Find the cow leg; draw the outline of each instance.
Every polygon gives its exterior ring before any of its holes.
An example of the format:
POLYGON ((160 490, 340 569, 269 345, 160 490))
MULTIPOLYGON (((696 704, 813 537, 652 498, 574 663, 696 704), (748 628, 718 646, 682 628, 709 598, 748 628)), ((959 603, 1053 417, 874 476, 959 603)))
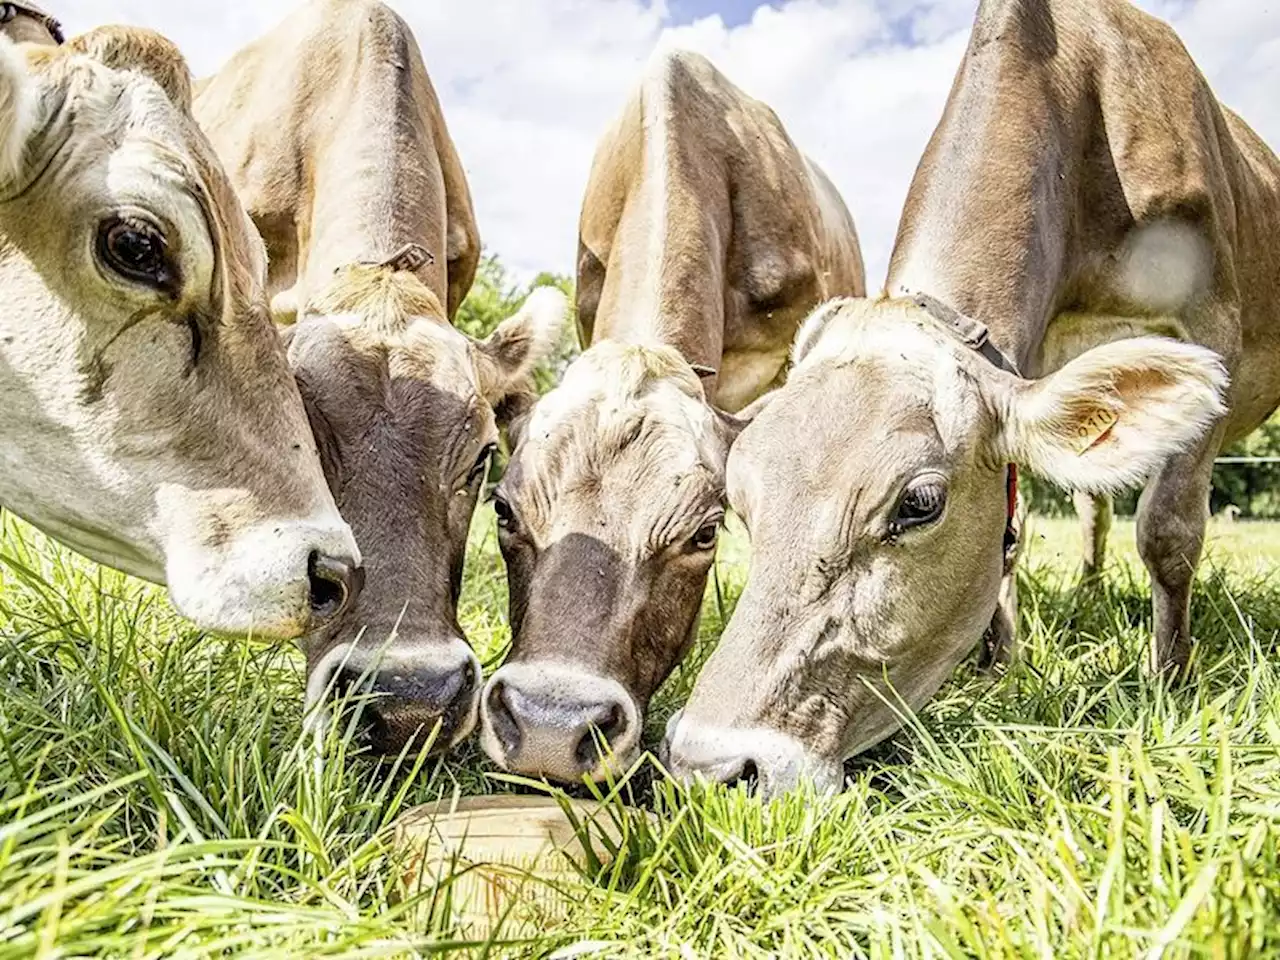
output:
POLYGON ((1191 650, 1190 607, 1191 591, 1204 540, 1209 513, 1209 500, 1214 453, 1218 448, 1222 432, 1219 427, 1195 449, 1171 458, 1146 487, 1139 502, 1137 540, 1139 552, 1152 580, 1154 629, 1148 667, 1156 673, 1179 673, 1187 666, 1191 650))
POLYGON ((1099 576, 1104 565, 1107 540, 1112 523, 1113 511, 1110 496, 1096 496, 1077 491, 1073 496, 1074 507, 1081 522, 1083 538, 1083 575, 1086 580, 1093 580, 1099 576))

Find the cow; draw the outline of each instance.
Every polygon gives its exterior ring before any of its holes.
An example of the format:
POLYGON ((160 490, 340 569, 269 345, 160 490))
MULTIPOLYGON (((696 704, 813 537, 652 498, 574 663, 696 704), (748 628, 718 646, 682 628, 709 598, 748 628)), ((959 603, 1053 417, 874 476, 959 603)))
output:
POLYGON ((1211 470, 1217 450, 1260 425, 1280 401, 1280 161, 1240 118, 1219 104, 1171 27, 1121 0, 983 0, 947 105, 910 186, 882 299, 835 304, 814 314, 796 340, 794 376, 739 440, 729 467, 729 495, 753 537, 753 565, 734 617, 666 738, 672 771, 726 780, 755 775, 766 791, 784 790, 802 776, 838 785, 842 761, 895 730, 902 709, 921 706, 988 629, 1012 622, 1007 543, 1011 465, 1023 465, 1065 488, 1098 495, 1146 482, 1138 515, 1138 547, 1152 580, 1154 625, 1149 667, 1163 677, 1186 668, 1191 650, 1190 593, 1207 521, 1211 470))
POLYGON ((555 344, 568 306, 563 294, 549 288, 537 291, 484 342, 475 342, 450 324, 473 279, 480 251, 468 185, 415 39, 402 18, 376 0, 312 0, 236 55, 197 91, 195 109, 268 246, 273 307, 310 418, 328 483, 364 550, 368 585, 346 616, 306 640, 308 703, 358 687, 377 695, 365 706, 366 740, 376 751, 398 752, 420 732, 438 753, 466 737, 474 726, 480 683, 480 664, 463 636, 456 614, 469 523, 498 438, 495 408, 524 396, 530 368, 555 344))
POLYGON ((500 545, 507 565, 513 642, 507 662, 492 676, 481 699, 481 741, 488 754, 504 769, 571 782, 606 777, 636 756, 648 700, 691 646, 724 511, 724 468, 729 447, 750 412, 742 409, 783 378, 790 340, 808 310, 826 297, 864 293, 862 260, 852 218, 826 176, 796 149, 772 109, 744 94, 700 55, 672 51, 654 56, 639 87, 597 148, 581 214, 577 298, 581 341, 591 346, 568 368, 561 383, 515 426, 511 462, 495 493, 500 545))
MULTIPOLYGON (((359 590, 359 552, 324 480, 297 388, 267 313, 264 251, 212 150, 187 109, 190 76, 177 48, 151 31, 114 27, 97 29, 58 46, 56 26, 42 44, 0 39, 0 283, 7 305, 0 322, 0 504, 79 552, 136 576, 167 585, 177 609, 204 629, 287 638, 318 628, 339 614, 359 590)), ((14 19, 12 5, 3 5, 5 32, 29 25, 14 19)))

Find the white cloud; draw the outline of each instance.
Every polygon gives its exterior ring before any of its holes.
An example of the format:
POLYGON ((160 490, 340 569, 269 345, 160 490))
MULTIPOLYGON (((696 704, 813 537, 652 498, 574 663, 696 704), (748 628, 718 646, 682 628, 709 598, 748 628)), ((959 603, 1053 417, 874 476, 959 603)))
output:
MULTIPOLYGON (((660 43, 693 47, 709 55, 737 84, 774 106, 798 145, 824 166, 840 188, 859 225, 872 284, 882 281, 898 217, 911 175, 941 110, 963 51, 974 0, 782 0, 756 10, 750 21, 731 29, 716 15, 679 28, 668 25, 663 0, 391 0, 416 32, 471 182, 483 241, 520 272, 573 271, 579 206, 596 139, 622 104, 651 50, 660 43)), ((1280 4, 1255 0, 1142 0, 1141 6, 1172 19, 1221 98, 1275 145, 1280 141, 1280 4)), ((50 0, 70 32, 111 21, 151 25, 182 46, 198 75, 212 71, 238 47, 269 28, 294 5, 290 0, 226 0, 219 4, 142 0, 50 0)))

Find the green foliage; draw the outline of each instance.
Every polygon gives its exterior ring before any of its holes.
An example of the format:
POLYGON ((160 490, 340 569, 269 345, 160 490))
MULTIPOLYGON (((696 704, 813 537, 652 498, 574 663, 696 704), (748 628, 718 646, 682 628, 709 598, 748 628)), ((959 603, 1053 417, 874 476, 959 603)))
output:
MULTIPOLYGON (((1203 569, 1192 615, 1198 646, 1194 679, 1174 686, 1151 681, 1139 671, 1149 628, 1149 589, 1134 557, 1132 523, 1117 526, 1118 557, 1102 583, 1086 591, 1075 581, 1074 525, 1035 519, 1020 584, 1022 659, 998 678, 964 667, 902 733, 847 767, 848 790, 833 798, 801 793, 764 805, 739 788, 654 786, 651 821, 626 813, 631 833, 615 866, 566 890, 575 907, 564 927, 544 923, 536 937, 470 956, 571 957, 1259 957, 1280 956, 1280 585, 1266 575, 1280 556, 1280 527, 1264 524, 1215 525, 1212 554, 1230 565, 1203 569)), ((346 727, 336 727, 313 764, 301 709, 300 659, 290 646, 203 637, 175 618, 158 591, 82 561, 12 520, 0 532, 0 959, 34 956, 427 956, 448 951, 460 935, 437 897, 409 903, 396 890, 403 864, 385 828, 405 807, 447 794, 512 790, 470 744, 440 764, 406 756, 398 771, 377 766, 351 748, 346 727)), ((491 513, 483 510, 473 533, 459 620, 490 670, 508 645, 504 586, 491 513)), ((717 639, 744 585, 746 544, 733 532, 723 542, 694 655, 661 692, 646 730, 652 743, 717 639)))
MULTIPOLYGON (((1214 483, 1211 499, 1211 508, 1215 514, 1230 505, 1238 506, 1242 516, 1271 519, 1280 518, 1280 463, 1266 464, 1220 464, 1215 468, 1214 483)), ((1280 416, 1274 416, 1253 433, 1224 452, 1224 456, 1249 457, 1280 457, 1280 416)))
MULTIPOLYGON (((482 257, 472 288, 455 316, 455 325, 469 335, 478 339, 486 337, 504 320, 516 313, 529 293, 538 287, 553 286, 564 292, 572 305, 574 298, 574 285, 571 277, 547 272, 539 273, 531 282, 523 285, 514 280, 496 255, 487 254, 482 257)), ((565 368, 579 351, 572 308, 555 351, 535 370, 535 382, 539 393, 544 393, 557 383, 565 368)))

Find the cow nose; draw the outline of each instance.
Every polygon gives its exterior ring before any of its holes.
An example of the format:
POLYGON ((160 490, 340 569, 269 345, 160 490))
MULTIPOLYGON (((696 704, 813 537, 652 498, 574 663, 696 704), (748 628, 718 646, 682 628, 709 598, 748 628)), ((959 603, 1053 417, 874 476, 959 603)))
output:
MULTIPOLYGON (((524 685, 496 674, 484 694, 484 744, 495 760, 508 770, 572 783, 581 781, 584 775, 601 776, 604 763, 612 755, 625 758, 637 743, 639 722, 635 708, 621 688, 611 682, 603 683, 593 696, 565 696, 565 691, 553 685, 524 685)), ((576 689, 574 695, 588 692, 576 689)))
POLYGON ((364 579, 364 569, 352 560, 327 556, 314 551, 308 558, 308 573, 310 616, 310 630, 314 631, 332 623, 353 605, 363 587, 364 579))
POLYGON ((354 665, 341 667, 335 679, 335 689, 340 693, 354 689, 367 694, 359 724, 361 738, 376 753, 395 754, 416 739, 420 746, 434 732, 430 755, 441 754, 470 731, 474 717, 479 675, 478 664, 470 659, 462 665, 449 669, 425 667, 415 668, 403 663, 389 663, 370 676, 354 665))
POLYGON ((821 791, 838 790, 842 782, 842 766, 838 757, 816 753, 792 737, 780 731, 763 727, 731 728, 696 723, 682 711, 671 718, 660 753, 669 772, 678 779, 690 780, 696 778, 727 785, 745 784, 751 791, 767 798, 785 793, 803 780, 821 791))

